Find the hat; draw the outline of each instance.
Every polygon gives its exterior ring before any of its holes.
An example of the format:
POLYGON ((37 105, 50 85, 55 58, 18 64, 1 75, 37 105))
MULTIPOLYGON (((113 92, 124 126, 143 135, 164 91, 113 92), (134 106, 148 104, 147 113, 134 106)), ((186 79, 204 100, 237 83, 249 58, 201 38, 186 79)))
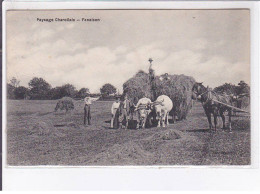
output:
POLYGON ((243 81, 241 81, 237 84, 240 85, 247 84, 243 81))

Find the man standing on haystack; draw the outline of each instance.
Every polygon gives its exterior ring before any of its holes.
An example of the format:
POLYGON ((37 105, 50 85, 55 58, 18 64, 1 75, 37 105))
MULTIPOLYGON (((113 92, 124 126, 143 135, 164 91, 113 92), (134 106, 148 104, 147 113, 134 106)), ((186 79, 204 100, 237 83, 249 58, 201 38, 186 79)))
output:
POLYGON ((156 91, 157 87, 156 89, 155 76, 155 72, 153 68, 152 67, 152 62, 153 62, 152 58, 148 58, 150 59, 148 61, 150 62, 149 71, 149 78, 151 91, 152 97, 152 99, 150 100, 155 101, 156 99, 156 91))
POLYGON ((99 99, 100 97, 95 98, 91 97, 90 98, 90 93, 87 93, 87 95, 84 100, 85 105, 84 108, 84 125, 86 125, 86 120, 88 120, 88 125, 91 125, 91 116, 90 107, 92 103, 93 102, 99 99))

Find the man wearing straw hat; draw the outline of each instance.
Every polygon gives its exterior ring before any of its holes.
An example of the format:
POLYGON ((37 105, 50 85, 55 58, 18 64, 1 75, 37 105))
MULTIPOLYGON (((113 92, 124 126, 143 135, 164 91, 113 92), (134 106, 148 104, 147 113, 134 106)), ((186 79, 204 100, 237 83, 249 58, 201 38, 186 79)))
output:
POLYGON ((239 88, 238 86, 238 96, 241 97, 245 96, 249 96, 250 92, 250 88, 249 87, 244 81, 240 81, 238 84, 239 88))

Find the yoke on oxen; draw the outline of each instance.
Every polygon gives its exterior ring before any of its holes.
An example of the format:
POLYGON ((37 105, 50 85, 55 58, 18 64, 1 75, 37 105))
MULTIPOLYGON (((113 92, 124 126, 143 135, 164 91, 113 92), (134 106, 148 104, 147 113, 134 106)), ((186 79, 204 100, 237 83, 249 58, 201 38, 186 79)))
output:
POLYGON ((151 103, 150 99, 144 99, 146 100, 145 103, 142 103, 142 100, 145 98, 141 98, 137 104, 135 111, 137 112, 137 127, 136 127, 137 129, 141 128, 145 128, 145 127, 147 123, 147 118, 149 122, 149 125, 152 125, 151 122, 149 115, 151 112, 151 103), (149 116, 149 120, 148 118, 149 116))

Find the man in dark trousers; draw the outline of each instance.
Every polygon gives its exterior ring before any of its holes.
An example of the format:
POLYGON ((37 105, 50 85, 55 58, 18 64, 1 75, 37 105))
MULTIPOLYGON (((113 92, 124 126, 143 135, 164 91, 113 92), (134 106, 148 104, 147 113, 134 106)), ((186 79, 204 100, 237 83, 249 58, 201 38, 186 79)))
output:
POLYGON ((85 98, 84 101, 85 105, 84 106, 84 125, 86 125, 86 120, 88 120, 88 125, 91 125, 91 109, 90 107, 92 103, 93 102, 99 99, 99 97, 95 98, 90 97, 89 93, 85 98))

